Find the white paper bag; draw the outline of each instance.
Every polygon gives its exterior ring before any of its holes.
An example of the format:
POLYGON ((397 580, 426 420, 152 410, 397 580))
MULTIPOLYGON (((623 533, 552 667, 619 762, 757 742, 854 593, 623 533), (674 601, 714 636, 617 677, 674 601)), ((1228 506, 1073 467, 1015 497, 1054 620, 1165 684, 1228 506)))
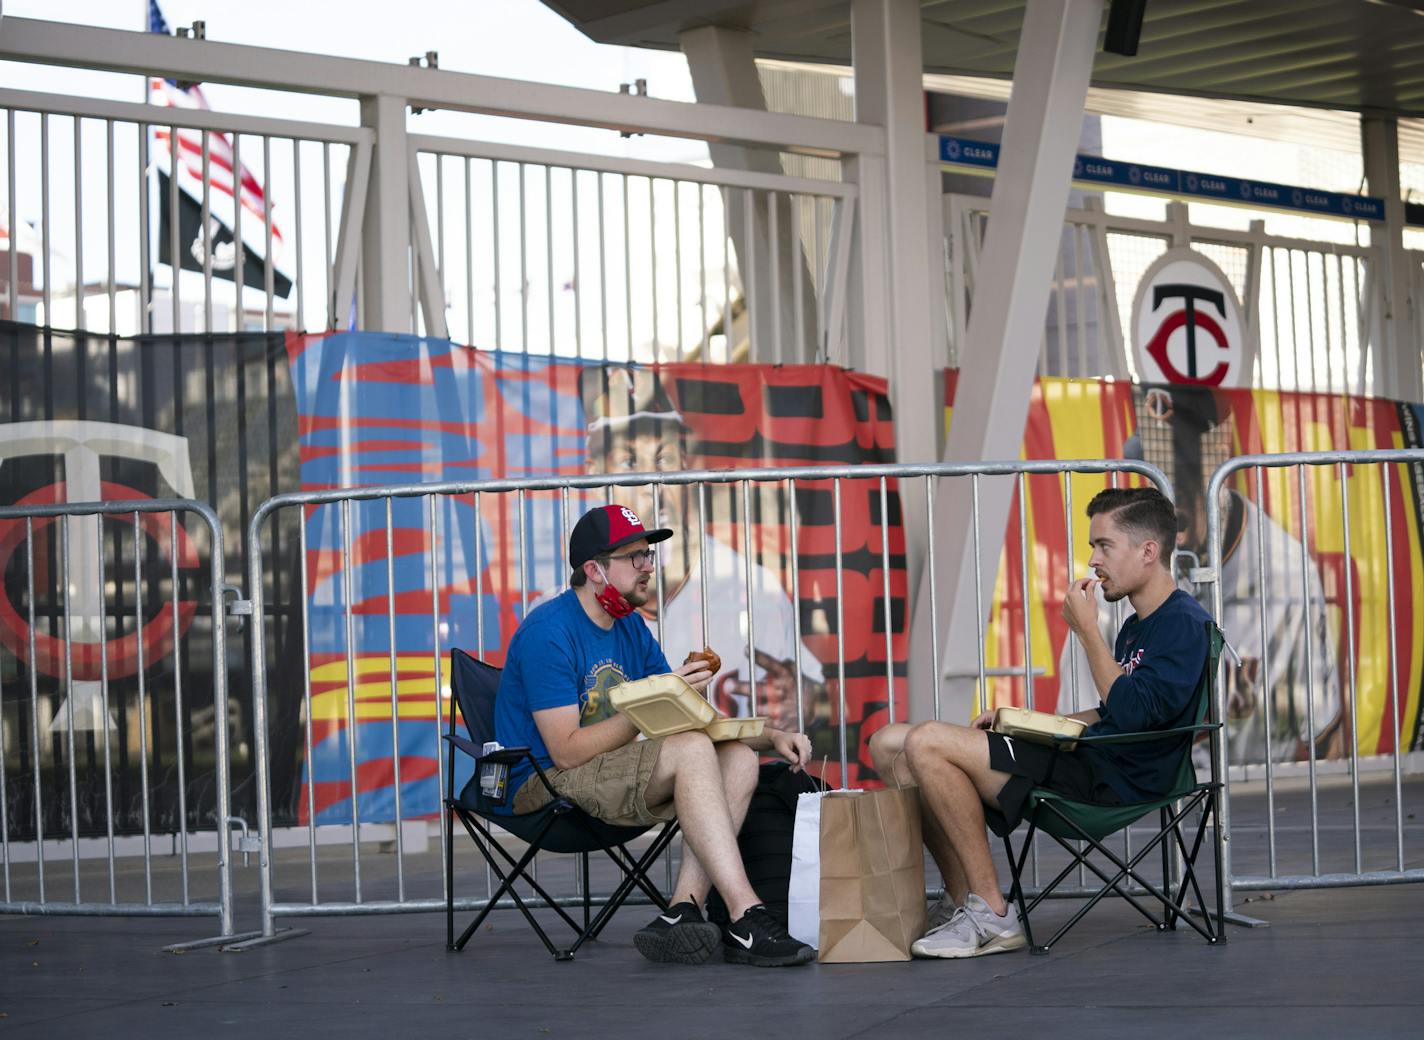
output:
POLYGON ((798 797, 793 834, 792 865, 788 894, 788 932, 796 939, 814 947, 819 941, 820 907, 820 827, 821 805, 825 792, 801 793, 798 797))

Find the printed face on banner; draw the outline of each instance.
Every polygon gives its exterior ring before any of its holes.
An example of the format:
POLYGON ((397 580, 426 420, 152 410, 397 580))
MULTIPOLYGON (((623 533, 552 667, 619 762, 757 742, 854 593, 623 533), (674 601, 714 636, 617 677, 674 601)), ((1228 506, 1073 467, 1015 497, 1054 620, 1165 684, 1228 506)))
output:
POLYGON ((1188 248, 1172 248, 1146 270, 1137 289, 1131 323, 1136 360, 1143 382, 1205 386, 1235 386, 1247 383, 1249 374, 1244 371, 1245 327, 1235 292, 1220 268, 1206 257, 1188 248))

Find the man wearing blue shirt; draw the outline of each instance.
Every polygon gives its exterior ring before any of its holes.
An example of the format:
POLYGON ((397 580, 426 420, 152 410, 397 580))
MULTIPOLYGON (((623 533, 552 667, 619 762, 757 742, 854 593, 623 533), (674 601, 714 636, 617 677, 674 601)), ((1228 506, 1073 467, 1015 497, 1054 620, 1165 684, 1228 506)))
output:
MULTIPOLYGON (((920 957, 956 958, 1011 951, 1026 944, 1015 906, 1004 900, 986 836, 984 805, 1000 810, 1011 829, 1019 823, 1028 793, 1035 787, 1047 787, 1082 801, 1119 805, 1154 800, 1168 793, 1187 748, 1186 738, 1175 737, 1112 748, 1083 745, 1071 753, 989 732, 994 712, 985 712, 966 727, 936 722, 882 729, 871 742, 876 762, 920 786, 927 842, 945 878, 946 894, 925 936, 911 946, 920 957)), ((1189 724, 1207 655, 1206 612, 1174 583, 1169 567, 1178 529, 1172 504, 1154 488, 1105 489, 1088 506, 1092 577, 1070 583, 1062 614, 1084 647, 1101 705, 1073 716, 1090 724, 1087 735, 1158 730, 1189 724), (1096 588, 1111 603, 1126 597, 1134 609, 1110 650, 1098 631, 1096 588)))
MULTIPOLYGON (((592 509, 576 523, 569 543, 570 589, 530 611, 510 642, 495 708, 496 739, 506 747, 528 747, 557 793, 606 823, 642 827, 677 817, 684 837, 681 865, 670 908, 634 936, 641 954, 659 962, 702 963, 721 946, 726 961, 764 966, 796 965, 814 960, 814 949, 792 938, 752 890, 741 860, 736 838, 758 779, 758 751, 775 751, 799 770, 811 755, 806 735, 767 728, 756 740, 714 743, 700 730, 644 741, 630 719, 614 710, 607 693, 619 683, 674 671, 701 692, 713 676, 700 657, 673 670, 636 609, 650 598, 657 543, 672 537, 671 529, 647 530, 629 507, 612 505, 592 509), (732 920, 725 931, 706 921, 701 908, 713 883, 722 894, 732 920)), ((512 812, 532 812, 551 800, 547 788, 527 763, 511 770, 512 812)))

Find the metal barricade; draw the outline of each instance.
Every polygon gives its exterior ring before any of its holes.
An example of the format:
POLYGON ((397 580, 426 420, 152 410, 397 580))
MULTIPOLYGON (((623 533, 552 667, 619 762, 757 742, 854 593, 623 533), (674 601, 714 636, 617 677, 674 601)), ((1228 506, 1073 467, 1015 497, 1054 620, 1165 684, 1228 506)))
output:
MULTIPOLYGON (((700 645, 745 592, 744 661, 761 663, 756 644, 774 629, 764 615, 782 610, 794 636, 780 651, 794 669, 794 723, 808 728, 807 674, 821 667, 802 646, 802 605, 807 579, 798 562, 799 536, 804 501, 831 508, 815 552, 823 564, 816 574, 825 676, 846 677, 849 633, 864 647, 882 638, 889 721, 907 718, 895 691, 906 687, 891 642, 907 632, 908 605, 899 619, 892 608, 890 539, 878 535, 859 548, 855 589, 847 589, 843 529, 852 508, 869 526, 905 521, 889 497, 923 503, 923 522, 933 531, 936 481, 964 477, 977 505, 983 478, 1016 479, 1021 496, 1031 476, 1057 476, 1068 485, 1062 497, 1068 517, 1075 515, 1070 474, 1106 474, 1113 485, 1131 474, 1171 494, 1170 483, 1156 467, 1132 459, 706 470, 416 484, 284 494, 266 500, 253 515, 247 532, 263 937, 243 946, 289 938, 301 931, 274 927, 278 917, 444 910, 443 871, 430 859, 408 867, 407 825, 440 815, 441 860, 451 839, 439 808, 422 812, 403 801, 401 671, 421 676, 410 688, 419 699, 420 737, 439 747, 446 707, 442 657, 454 640, 452 595, 442 602, 441 576, 458 573, 475 619, 468 648, 483 657, 487 650, 485 566, 518 567, 513 609, 526 611, 539 591, 564 587, 567 533, 584 508, 607 501, 614 490, 661 526, 676 526, 669 518, 680 514, 687 543, 699 546, 699 561, 708 561, 712 521, 723 521, 715 536, 734 537, 744 552, 721 555, 737 562, 730 584, 716 592, 700 576, 690 598, 700 609, 700 645), (276 622, 265 588, 272 559, 264 552, 263 533, 273 516, 286 509, 303 509, 298 551, 302 589, 300 660, 293 649, 285 659, 301 671, 303 743, 308 769, 295 833, 307 852, 301 893, 275 881, 267 629, 276 622), (326 816, 317 801, 313 733, 313 626, 330 637, 323 669, 323 717, 353 729, 364 704, 391 727, 380 743, 389 753, 393 820, 362 819, 355 735, 333 724, 328 759, 339 759, 340 781, 324 780, 326 816), (774 611, 757 589, 763 579, 751 526, 767 515, 776 516, 787 574, 774 611), (481 510, 493 500, 516 534, 498 562, 485 555, 481 510), (397 652, 397 630, 418 607, 425 645, 420 662, 397 652), (870 604, 873 620, 863 632, 847 633, 844 605, 851 594, 870 604), (360 668, 355 647, 358 619, 371 640, 388 639, 386 652, 360 668), (419 554, 423 587, 395 583, 395 558, 419 554), (362 842, 388 841, 395 860, 372 865, 362 842), (473 507, 472 537, 465 548, 454 504, 473 507), (308 527, 335 537, 336 548, 310 552, 308 527), (338 863, 318 854, 329 838, 350 847, 338 863), (309 617, 308 595, 320 586, 327 617, 309 617), (339 899, 322 872, 341 872, 339 899), (534 531, 549 531, 542 555, 534 531), (912 497, 904 489, 922 480, 912 497)), ((844 777, 851 752, 845 682, 837 682, 833 721, 823 731, 844 777)), ((935 675, 948 673, 939 640, 932 537, 927 561, 935 675)), ((656 587, 659 643, 669 649, 662 608, 671 595, 660 563, 656 587)), ((992 675, 981 629, 976 666, 981 684, 992 675)), ((1015 542, 1027 547, 1029 520, 1021 508, 1015 542)), ((437 750, 440 791, 453 764, 437 750)), ((759 712, 755 669, 747 708, 759 712)), ((1020 672, 1028 684, 1035 674, 1030 652, 1020 672)), ((478 910, 485 901, 461 897, 456 907, 478 910)), ((1022 554, 1022 585, 1027 600, 1029 555, 1022 554)), ((978 522, 967 536, 980 548, 978 522)))
POLYGON ((1409 524, 1418 522, 1418 493, 1424 485, 1424 448, 1247 455, 1231 460, 1212 473, 1207 490, 1210 568, 1196 578, 1212 583, 1213 612, 1233 648, 1222 658, 1217 711, 1227 722, 1217 764, 1227 784, 1223 807, 1228 911, 1236 891, 1284 890, 1424 881, 1424 870, 1406 867, 1404 719, 1409 675, 1401 675, 1401 654, 1406 652, 1417 669, 1416 619, 1400 637, 1401 618, 1417 617, 1420 584, 1411 561, 1409 524), (1392 849, 1371 848, 1370 835, 1392 832, 1392 849), (1362 788, 1371 812, 1375 819, 1362 821, 1362 788), (1379 820, 1381 806, 1393 803, 1389 822, 1379 820), (1347 833, 1351 844, 1328 840, 1347 833), (1335 660, 1343 642, 1345 661, 1335 660), (1294 822, 1308 813, 1308 826, 1294 822))
POLYGON ((218 917, 219 936, 167 947, 176 951, 244 939, 234 931, 232 865, 229 851, 230 783, 222 528, 216 512, 205 503, 184 499, 142 499, 80 503, 34 503, 0 508, 1 567, 18 681, 0 681, 0 715, 21 686, 15 713, 18 768, 11 777, 4 724, 0 728, 0 829, 5 891, 0 913, 218 917), (190 668, 204 640, 192 623, 203 612, 197 597, 184 598, 184 585, 207 590, 213 718, 211 834, 196 814, 206 791, 188 790, 201 748, 195 742, 190 668), (71 900, 59 900, 45 867, 49 845, 70 859, 71 900), (195 846, 214 848, 215 898, 195 899, 196 874, 207 869, 195 846), (87 751, 86 786, 102 789, 102 812, 81 813, 79 752, 87 751), (207 567, 179 515, 193 514, 207 530, 207 567), (168 838, 179 870, 155 870, 155 838, 168 838), (41 733, 51 703, 43 690, 63 698, 46 748, 41 733), (137 718, 114 748, 115 708, 121 718, 137 718), (67 834, 58 842, 45 831, 56 811, 67 834), (171 694, 171 731, 162 733, 160 709, 171 694), (104 877, 81 863, 102 855, 107 862, 104 877), (47 786, 69 803, 47 811, 47 786), (125 859, 142 856, 142 874, 125 868, 125 859), (171 682, 161 681, 157 671, 166 662, 172 669, 171 682), (172 805, 151 796, 166 789, 172 792, 172 805), (29 820, 15 818, 23 802, 28 802, 29 820), (33 881, 18 866, 33 860, 33 881), (23 615, 13 605, 16 592, 24 602, 23 615), (29 799, 14 789, 28 781, 29 799))

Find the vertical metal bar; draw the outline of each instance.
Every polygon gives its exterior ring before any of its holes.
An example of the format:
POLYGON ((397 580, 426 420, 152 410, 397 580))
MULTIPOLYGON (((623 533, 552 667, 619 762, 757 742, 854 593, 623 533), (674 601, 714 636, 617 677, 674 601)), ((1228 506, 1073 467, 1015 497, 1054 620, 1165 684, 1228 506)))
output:
POLYGON ((1288 294, 1290 303, 1289 313, 1291 336, 1291 351, 1294 377, 1295 381, 1291 389, 1302 390, 1299 365, 1300 354, 1298 338, 1296 311, 1294 257, 1295 249, 1286 249, 1288 294))
MULTIPOLYGON (((135 642, 139 727, 141 803, 142 817, 145 893, 146 905, 152 905, 152 862, 148 764, 148 734, 149 724, 146 693, 146 666, 142 637, 135 642)), ((133 513, 135 614, 133 631, 140 632, 144 621, 144 587, 142 577, 144 536, 138 511, 133 513)))
MULTIPOLYGON (((271 188, 271 137, 264 134, 262 138, 263 150, 264 258, 265 330, 272 331, 274 324, 274 295, 273 230, 271 188)), ((235 170, 234 174, 238 182, 235 186, 235 194, 240 202, 241 190, 241 170, 235 170)))
POLYGON ((350 804, 352 855, 355 902, 362 903, 359 839, 359 790, 357 780, 357 760, 356 745, 358 724, 355 699, 356 671, 352 571, 351 566, 352 530, 351 499, 341 499, 340 504, 342 535, 341 555, 347 698, 347 731, 346 738, 351 795, 350 804))
POLYGON ((769 256, 770 266, 769 275, 773 329, 774 359, 777 364, 784 364, 784 348, 782 332, 782 305, 780 279, 780 254, 778 193, 770 190, 766 193, 767 203, 769 256))
MULTIPOLYGON (((100 667, 101 714, 99 722, 103 735, 102 755, 104 772, 106 844, 110 903, 117 904, 114 834, 113 790, 111 760, 111 744, 109 732, 109 676, 107 658, 108 643, 105 595, 107 585, 105 571, 104 518, 102 514, 95 518, 99 521, 96 526, 98 592, 97 596, 100 667)), ((3 772, 3 757, 0 757, 0 772, 3 772)))
MULTIPOLYGON (((466 343, 472 346, 476 344, 474 309, 473 237, 472 162, 471 158, 465 157, 463 162, 465 203, 463 229, 465 252, 467 303, 467 330, 466 343)), ((441 713, 437 710, 437 721, 441 713)))
MULTIPOLYGON (((761 345, 754 313, 752 309, 754 299, 759 307, 762 301, 759 290, 755 292, 753 288, 757 275, 757 267, 755 233, 755 190, 747 187, 743 192, 743 212, 745 256, 741 258, 744 306, 748 332, 748 352, 746 360, 753 363, 761 362, 761 345)), ((727 360, 731 362, 733 345, 729 339, 727 360)))
POLYGON ((658 305, 657 250, 655 180, 649 176, 648 183, 649 228, 649 249, 651 288, 650 296, 652 320, 652 332, 650 340, 652 353, 651 360, 656 362, 659 357, 659 309, 658 305))
POLYGON ((1392 758, 1395 792, 1396 870, 1404 871, 1404 816, 1402 806, 1402 781, 1400 743, 1402 736, 1400 729, 1397 634, 1396 629, 1393 524, 1390 485, 1390 467, 1381 467, 1383 492, 1386 568, 1386 601, 1388 606, 1391 715, 1392 723, 1392 758))
MULTIPOLYGON (((1305 649, 1307 664, 1307 739, 1309 782, 1311 803, 1312 873, 1319 875, 1319 826, 1314 715, 1313 707, 1314 691, 1312 625, 1306 623, 1305 627, 1305 649)), ((1308 522, 1306 508, 1305 465, 1297 465, 1300 530, 1300 559, 1304 615, 1307 619, 1311 617, 1311 601, 1309 575, 1311 566, 1306 546, 1308 539, 1308 522)))
POLYGON ((108 311, 107 331, 112 335, 116 334, 116 287, 115 270, 116 266, 115 217, 116 194, 115 189, 114 124, 113 119, 106 119, 105 124, 106 154, 106 243, 107 274, 106 283, 108 311))
POLYGON ((833 479, 834 536, 835 540, 835 569, 837 658, 840 773, 840 786, 845 787, 847 780, 848 762, 846 712, 844 610, 844 600, 841 491, 841 478, 837 477, 833 479))
MULTIPOLYGON (((204 253, 202 264, 202 270, 204 282, 204 333, 212 333, 212 251, 210 181, 210 133, 206 129, 201 132, 201 153, 202 187, 201 216, 202 226, 201 235, 204 253)), ((235 177, 234 182, 235 189, 240 191, 240 180, 235 177)))
POLYGON ((708 542, 706 526, 706 486, 700 481, 697 486, 698 506, 699 559, 704 570, 703 578, 699 583, 702 646, 710 646, 708 586, 709 577, 707 573, 708 559, 708 542))
MULTIPOLYGON (((435 730, 438 770, 437 775, 442 791, 448 789, 445 784, 446 770, 454 767, 446 754, 442 731, 444 708, 440 622, 437 525, 436 496, 426 496, 427 506, 428 538, 431 586, 432 661, 435 730)), ((448 812, 439 812, 442 863, 446 861, 449 836, 447 829, 448 812)), ((477 576, 480 564, 478 508, 476 506, 475 533, 475 563, 477 576)), ((451 879, 443 876, 442 885, 447 896, 451 879)), ((477 617, 482 621, 482 606, 477 600, 477 617)), ((479 496, 475 493, 476 504, 479 496)))
POLYGON ((526 491, 520 488, 516 493, 517 511, 519 529, 518 533, 521 618, 527 616, 529 601, 528 582, 529 574, 527 540, 526 491))
POLYGON ((83 207, 82 203, 83 189, 82 160, 82 118, 76 115, 72 118, 73 134, 75 248, 74 264, 75 278, 75 329, 88 329, 84 308, 84 289, 85 285, 83 259, 84 250, 83 237, 83 207))
POLYGON ((545 249, 546 257, 546 289, 548 320, 548 353, 552 355, 556 352, 555 310, 554 301, 555 286, 553 260, 553 241, 552 182, 552 168, 545 164, 544 170, 545 223, 546 237, 545 249))
POLYGON ((978 669, 978 703, 976 715, 988 711, 988 698, 985 655, 985 621, 983 609, 983 583, 981 555, 980 504, 980 474, 975 473, 971 475, 972 531, 975 587, 976 649, 978 669))
POLYGON ((527 216, 526 199, 526 173, 525 164, 521 162, 516 164, 518 175, 518 202, 520 262, 521 349, 526 355, 529 351, 529 301, 528 260, 527 216))
POLYGON ((1032 671, 1032 652, 1030 606, 1030 592, 1027 512, 1028 508, 1026 474, 1020 472, 1017 479, 1018 486, 1021 563, 1022 625, 1024 645, 1025 703, 1029 710, 1035 709, 1035 694, 1032 671))
POLYGON ((1349 666, 1349 724, 1350 744, 1349 755, 1352 790, 1352 810, 1355 864, 1355 871, 1358 875, 1362 870, 1361 826, 1360 821, 1360 787, 1358 754, 1357 703, 1358 697, 1354 605, 1353 601, 1352 552, 1349 498, 1346 465, 1338 462, 1337 467, 1340 490, 1344 542, 1345 578, 1345 598, 1347 634, 1347 658, 1349 666))
POLYGON ((569 169, 572 227, 573 272, 574 334, 575 356, 583 359, 582 340, 582 312, 581 299, 582 289, 581 272, 578 170, 569 169))
MULTIPOLYGON (((925 484, 927 546, 927 574, 930 604, 930 621, 931 627, 933 719, 940 722, 942 716, 941 691, 943 676, 938 627, 938 608, 935 566, 935 552, 936 534, 934 498, 935 494, 934 477, 925 477, 925 484)), ((907 612, 910 605, 907 600, 907 612)))
MULTIPOLYGON (((181 332, 181 306, 180 277, 181 269, 179 199, 178 190, 178 126, 169 125, 169 187, 167 203, 169 211, 169 252, 171 283, 171 331, 175 336, 181 332)), ((240 188, 235 194, 240 195, 240 188)))
POLYGON ((795 342, 794 346, 795 352, 793 360, 799 364, 807 358, 804 307, 804 268, 801 217, 801 202, 796 196, 787 193, 790 222, 790 244, 791 254, 795 342))
MULTIPOLYGON (((483 574, 484 567, 481 545, 481 492, 475 491, 474 497, 475 582, 476 602, 476 636, 477 656, 480 661, 485 660, 483 574)), ((438 600, 438 583, 435 554, 431 553, 433 614, 432 620, 436 627, 438 657, 438 609, 435 605, 438 600)), ((493 894, 493 873, 486 858, 485 870, 487 899, 493 894)), ((434 497, 431 501, 431 526, 433 539, 435 527, 434 497)), ((454 770, 453 754, 448 757, 448 769, 454 770)), ((447 877, 446 881, 447 889, 451 881, 447 877)), ((446 840, 453 840, 453 835, 449 835, 446 840)), ((453 715, 454 704, 450 709, 453 715)), ((442 813, 442 819, 447 815, 442 813)))
MULTIPOLYGON (((1066 545, 1067 588, 1071 588, 1076 576, 1075 561, 1075 545, 1072 473, 1067 471, 1063 474, 1064 484, 1064 498, 1066 545)), ((1077 661, 1078 640, 1070 627, 1067 636, 1067 651, 1065 658, 1070 664, 1067 677, 1069 682, 1071 707, 1074 712, 1082 710, 1077 661)), ((1059 675, 1059 698, 1061 703, 1063 676, 1059 675)))
MULTIPOLYGON (((307 520, 305 509, 298 509, 299 572, 301 583, 301 593, 298 597, 302 631, 301 661, 304 714, 304 747, 309 770, 315 761, 313 749, 313 704, 311 682, 311 672, 308 557, 307 536, 307 520)), ((317 822, 314 774, 306 785, 308 846, 311 901, 314 906, 319 902, 316 834, 317 822)))
POLYGON ((31 700, 31 738, 34 812, 36 843, 36 860, 39 902, 46 903, 44 863, 44 845, 39 716, 37 669, 33 529, 33 517, 25 516, 27 579, 28 656, 31 700))
MULTIPOLYGON (((656 638, 660 647, 664 645, 665 631, 665 584, 663 568, 659 562, 655 569, 656 638)), ((662 508, 661 497, 662 485, 654 483, 652 487, 653 523, 661 527, 662 508)))
POLYGON ((609 355, 609 337, 607 255, 608 241, 606 230, 604 171, 598 171, 596 177, 598 206, 597 211, 600 303, 602 359, 606 365, 609 355))
POLYGON ((1057 326, 1057 342, 1059 366, 1057 376, 1069 376, 1068 359, 1069 355, 1068 346, 1066 295, 1064 284, 1065 273, 1063 261, 1064 257, 1061 236, 1055 254, 1054 285, 1054 303, 1057 326))
POLYGON ((493 268, 495 348, 501 350, 506 349, 503 337, 503 329, 501 299, 501 275, 499 181, 498 175, 499 165, 498 160, 490 160, 492 205, 491 224, 492 229, 491 242, 493 268))
MULTIPOLYGON (((181 639, 174 641, 175 740, 178 784, 180 844, 184 906, 189 904, 188 825, 186 794, 186 766, 184 749, 185 715, 182 678, 183 670, 181 639)), ((171 609, 175 620, 179 615, 178 533, 177 512, 169 511, 169 525, 171 609)))
MULTIPOLYGON (((17 221, 16 196, 15 115, 14 109, 6 109, 6 131, 7 213, 11 221, 17 221)), ((17 242, 18 234, 12 229, 8 237, 8 313, 13 321, 18 319, 18 279, 17 242)), ((146 262, 143 269, 146 275, 147 267, 146 262)))
POLYGON ((391 497, 387 496, 385 502, 388 647, 391 712, 391 726, 393 745, 393 769, 397 882, 397 899, 402 903, 405 899, 402 790, 400 736, 399 731, 400 719, 397 658, 393 534, 393 505, 391 497))
POLYGON ((215 523, 210 526, 210 610, 213 618, 212 643, 214 712, 216 725, 214 744, 217 824, 220 935, 227 936, 234 934, 234 917, 231 854, 228 825, 231 819, 231 765, 228 722, 229 712, 225 618, 225 598, 223 588, 225 561, 221 526, 215 523))
POLYGON ((724 346, 723 363, 729 361, 732 353, 734 319, 731 292, 731 255, 730 250, 731 230, 730 226, 731 216, 726 204, 731 192, 729 188, 718 196, 722 209, 723 220, 721 233, 722 247, 723 299, 722 322, 724 346))
POLYGON ((73 677, 72 651, 73 641, 72 634, 71 581, 69 550, 68 515, 58 517, 61 537, 61 577, 63 596, 63 615, 62 619, 65 642, 65 681, 67 716, 66 740, 69 780, 71 845, 73 876, 74 904, 81 903, 78 838, 77 785, 74 706, 75 691, 73 677))
POLYGON ((1073 320, 1076 332, 1077 348, 1077 364, 1073 370, 1065 371, 1062 375, 1083 377, 1107 373, 1091 371, 1087 358, 1086 318, 1087 310, 1085 303, 1084 272, 1083 268, 1084 258, 1083 238, 1087 235, 1087 228, 1080 224, 1073 224, 1074 272, 1074 315, 1073 320))
POLYGON ((292 137, 291 142, 293 154, 293 202, 294 206, 293 235, 294 271, 296 290, 296 331, 305 332, 308 327, 305 317, 302 238, 303 232, 302 205, 302 181, 300 156, 302 141, 292 137))
POLYGON ((1271 289, 1272 311, 1273 348, 1276 371, 1276 389, 1284 389, 1281 349, 1282 331, 1280 313, 1280 301, 1279 297, 1280 281, 1278 265, 1279 250, 1274 247, 1265 247, 1269 249, 1271 259, 1270 268, 1272 285, 1271 289))
MULTIPOLYGON (((1258 609, 1262 650, 1261 685, 1263 702, 1266 755, 1267 832, 1268 842, 1268 861, 1270 876, 1276 876, 1277 862, 1274 763, 1272 732, 1273 727, 1274 699, 1271 677, 1270 644, 1266 610, 1258 609)), ((1265 502, 1263 483, 1264 468, 1257 466, 1255 470, 1256 534, 1258 548, 1257 559, 1257 589, 1268 589, 1265 566, 1266 546, 1264 526, 1265 502)), ((1225 718, 1219 720, 1225 725, 1225 718)))
POLYGON ((50 229, 49 123, 49 113, 41 113, 41 196, 42 278, 43 282, 42 297, 46 325, 54 325, 52 309, 52 266, 51 262, 52 244, 50 229))
POLYGON ((746 646, 749 680, 751 684, 751 711, 753 715, 759 714, 759 702, 756 673, 755 644, 755 594, 753 576, 753 560, 754 550, 751 533, 750 481, 741 481, 742 519, 741 523, 746 599, 746 646))
POLYGON ((706 196, 706 186, 699 183, 696 187, 698 206, 698 267, 700 294, 699 324, 700 360, 705 363, 710 346, 707 295, 706 224, 705 202, 706 196))
MULTIPOLYGON (((888 497, 887 480, 883 475, 879 480, 880 526, 884 639, 886 660, 888 723, 896 723, 894 664, 890 578, 888 497)), ((800 311, 798 302, 798 316, 800 311)))
MULTIPOLYGON (((7 751, 5 743, 5 728, 0 721, 0 856, 3 860, 4 886, 4 898, 7 903, 12 900, 11 889, 10 846, 8 827, 8 806, 7 777, 7 751)), ((4 695, 4 683, 0 680, 0 719, 3 720, 4 695)))
MULTIPOLYGON (((241 134, 234 132, 231 137, 232 161, 234 185, 234 223, 233 228, 235 272, 234 276, 235 326, 238 331, 245 330, 245 281, 246 251, 242 234, 242 223, 244 207, 241 183, 241 172, 243 168, 240 151, 241 134)), ((330 325, 335 328, 335 316, 331 316, 330 325)))
POLYGON ((682 181, 672 180, 673 210, 675 294, 675 315, 676 319, 675 356, 680 361, 683 354, 683 287, 681 225, 681 193, 682 181))
MULTIPOLYGON (((335 280, 335 260, 332 247, 332 239, 330 151, 330 142, 322 142, 323 212, 324 251, 323 256, 324 297, 328 301, 335 298, 333 288, 335 280)), ((336 315, 328 312, 324 325, 328 330, 336 327, 336 315)))
POLYGON ((787 485, 789 548, 793 621, 793 648, 795 671, 796 707, 798 731, 805 732, 803 660, 802 653, 802 625, 799 575, 798 509, 796 499, 795 478, 788 478, 787 485))
POLYGON ((631 259, 632 245, 631 241, 630 202, 628 174, 621 174, 622 192, 623 240, 625 301, 625 328, 627 343, 627 359, 632 361, 634 342, 632 312, 632 268, 631 259))
POLYGON ((445 233, 443 172, 446 156, 440 153, 433 153, 436 174, 435 197, 436 237, 434 247, 438 271, 433 273, 439 275, 442 288, 446 288, 446 276, 448 272, 448 265, 445 247, 445 233))

